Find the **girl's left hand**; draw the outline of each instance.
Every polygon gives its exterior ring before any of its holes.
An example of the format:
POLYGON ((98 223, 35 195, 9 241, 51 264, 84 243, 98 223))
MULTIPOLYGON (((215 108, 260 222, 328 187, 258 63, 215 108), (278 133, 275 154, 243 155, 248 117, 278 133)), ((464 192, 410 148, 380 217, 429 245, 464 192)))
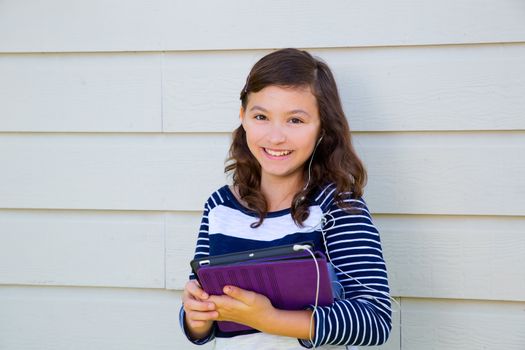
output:
POLYGON ((220 296, 214 295, 210 296, 208 300, 216 305, 215 311, 217 311, 219 315, 216 320, 221 321, 231 321, 249 326, 258 330, 262 330, 263 325, 272 319, 272 316, 276 310, 271 303, 269 299, 265 296, 252 291, 245 290, 235 286, 227 286, 222 289, 225 294, 220 296))

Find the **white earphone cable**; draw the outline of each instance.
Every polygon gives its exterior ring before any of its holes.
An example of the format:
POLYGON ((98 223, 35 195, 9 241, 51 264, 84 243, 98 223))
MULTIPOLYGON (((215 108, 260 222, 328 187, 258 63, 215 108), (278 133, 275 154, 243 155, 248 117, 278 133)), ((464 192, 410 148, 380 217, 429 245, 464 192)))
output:
POLYGON ((313 334, 314 316, 317 311, 319 295, 320 283, 320 274, 318 262, 315 255, 309 247, 305 245, 296 244, 292 247, 296 251, 302 250, 306 250, 312 257, 315 263, 317 275, 316 284, 316 291, 314 309, 311 316, 310 322, 309 337, 314 349, 316 348, 313 338, 313 334))
MULTIPOLYGON (((360 285, 365 288, 384 295, 398 305, 400 311, 401 307, 398 301, 394 298, 388 293, 371 288, 363 284, 357 279, 351 276, 347 273, 334 264, 331 259, 325 235, 324 229, 324 225, 331 221, 335 223, 335 219, 333 217, 329 220, 326 220, 325 216, 323 216, 320 222, 321 223, 315 226, 318 227, 320 224, 320 229, 322 234, 323 241, 326 249, 326 254, 329 261, 332 266, 339 271, 349 278, 355 281, 360 285)), ((370 296, 369 298, 373 299, 378 301, 376 297, 370 296)), ((399 310, 392 310, 393 312, 397 312, 399 310)))

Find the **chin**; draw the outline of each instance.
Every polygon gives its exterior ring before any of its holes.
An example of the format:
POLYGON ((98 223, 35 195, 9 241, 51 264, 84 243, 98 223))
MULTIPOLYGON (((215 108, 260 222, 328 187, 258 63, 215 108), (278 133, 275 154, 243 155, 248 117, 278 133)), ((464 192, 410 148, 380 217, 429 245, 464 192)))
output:
POLYGON ((291 170, 271 171, 264 171, 263 169, 263 172, 267 174, 269 176, 279 178, 291 178, 295 176, 297 172, 298 171, 291 170))

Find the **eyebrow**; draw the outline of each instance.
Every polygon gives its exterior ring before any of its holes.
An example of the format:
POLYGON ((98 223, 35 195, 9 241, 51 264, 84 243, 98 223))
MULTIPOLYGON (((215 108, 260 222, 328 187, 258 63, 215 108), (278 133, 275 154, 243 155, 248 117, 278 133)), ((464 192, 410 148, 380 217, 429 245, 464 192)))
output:
MULTIPOLYGON (((294 114, 301 113, 306 115, 310 117, 310 114, 305 111, 306 110, 299 109, 295 109, 290 111, 289 110, 288 114, 294 114)), ((264 111, 262 112, 268 113, 268 110, 260 106, 256 105, 254 105, 251 109, 250 107, 250 111, 257 110, 264 111)))
POLYGON ((310 114, 305 111, 301 109, 295 109, 291 111, 290 110, 289 114, 294 114, 301 113, 306 115, 310 117, 310 114))
POLYGON ((257 105, 255 105, 249 110, 251 111, 256 110, 260 110, 264 112, 269 112, 266 109, 257 105))

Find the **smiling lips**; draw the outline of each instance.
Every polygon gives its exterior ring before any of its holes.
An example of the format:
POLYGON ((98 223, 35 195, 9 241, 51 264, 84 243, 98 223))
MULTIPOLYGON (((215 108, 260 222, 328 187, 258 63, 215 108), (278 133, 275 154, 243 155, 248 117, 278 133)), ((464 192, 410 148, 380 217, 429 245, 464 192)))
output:
POLYGON ((292 153, 294 151, 288 150, 274 150, 266 148, 263 148, 264 152, 273 157, 281 157, 286 156, 292 153))

